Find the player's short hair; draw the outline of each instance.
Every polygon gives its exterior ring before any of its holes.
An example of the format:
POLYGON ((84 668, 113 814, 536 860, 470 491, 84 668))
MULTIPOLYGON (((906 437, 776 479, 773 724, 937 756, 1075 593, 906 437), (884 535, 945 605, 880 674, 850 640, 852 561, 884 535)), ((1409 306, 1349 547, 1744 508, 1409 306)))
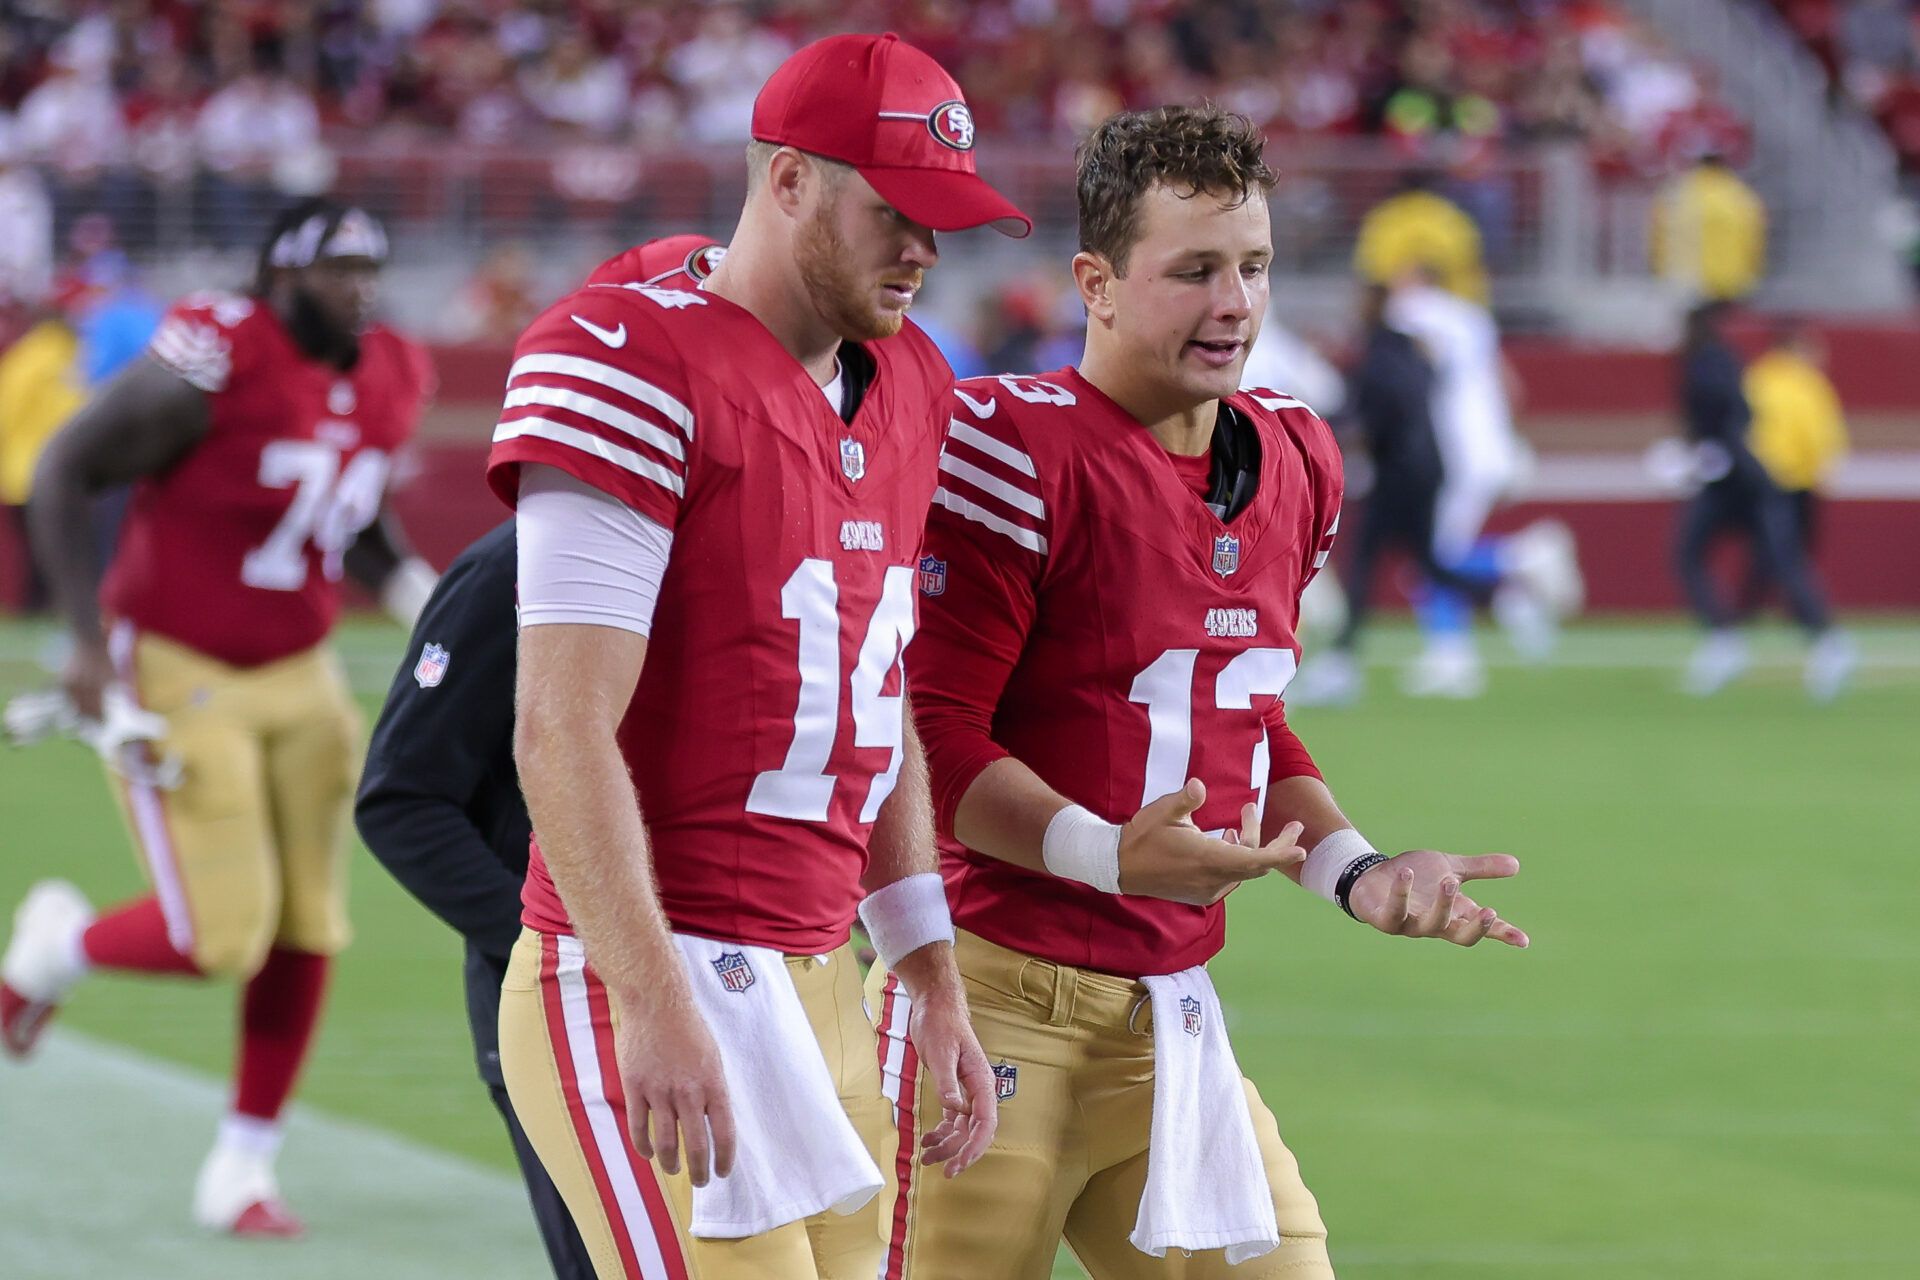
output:
MULTIPOLYGON (((775 152, 781 149, 782 144, 753 139, 747 145, 747 189, 749 194, 755 191, 765 179, 768 164, 775 152)), ((855 172, 851 165, 809 152, 802 152, 825 172, 829 189, 835 188, 849 174, 855 172)))
POLYGON ((1186 199, 1203 193, 1230 198, 1237 204, 1270 191, 1278 178, 1263 160, 1264 137, 1250 119, 1212 106, 1168 106, 1111 115, 1078 147, 1076 179, 1081 250, 1105 256, 1117 275, 1124 276, 1128 256, 1139 235, 1141 198, 1157 184, 1166 184, 1186 199))

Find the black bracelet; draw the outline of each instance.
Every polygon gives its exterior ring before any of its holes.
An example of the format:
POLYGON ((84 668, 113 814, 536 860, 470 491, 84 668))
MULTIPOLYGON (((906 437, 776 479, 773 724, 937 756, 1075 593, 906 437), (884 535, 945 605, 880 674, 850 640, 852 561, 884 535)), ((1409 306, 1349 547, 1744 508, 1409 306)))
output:
POLYGON ((1357 919, 1350 903, 1350 891, 1365 872, 1375 866, 1388 860, 1386 856, 1374 851, 1354 861, 1339 876, 1335 889, 1335 899, 1342 910, 1351 917, 1357 919))

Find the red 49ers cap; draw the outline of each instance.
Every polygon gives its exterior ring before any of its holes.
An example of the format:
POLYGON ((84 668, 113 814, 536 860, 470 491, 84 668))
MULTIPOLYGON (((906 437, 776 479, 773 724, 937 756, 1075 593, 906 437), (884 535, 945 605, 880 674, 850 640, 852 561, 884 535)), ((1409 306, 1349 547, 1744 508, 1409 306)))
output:
POLYGON ((631 285, 692 289, 708 277, 724 255, 725 247, 703 234, 685 234, 653 240, 623 251, 606 260, 591 272, 586 281, 588 285, 631 285))
POLYGON ((755 100, 751 135, 759 141, 792 147, 850 165, 892 206, 915 222, 942 232, 989 225, 1009 236, 1024 237, 1031 232, 1031 220, 976 173, 973 155, 975 131, 971 114, 956 82, 929 56, 890 33, 834 35, 798 50, 773 73, 755 100))

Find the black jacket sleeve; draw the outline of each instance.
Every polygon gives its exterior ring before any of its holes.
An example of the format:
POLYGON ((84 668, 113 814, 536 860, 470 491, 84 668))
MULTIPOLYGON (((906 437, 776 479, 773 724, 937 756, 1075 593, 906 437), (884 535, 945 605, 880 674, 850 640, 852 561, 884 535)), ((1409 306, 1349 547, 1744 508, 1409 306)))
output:
POLYGON ((373 732, 355 807, 355 822, 368 848, 417 899, 481 950, 504 958, 518 933, 528 821, 512 772, 513 701, 516 633, 514 608, 515 544, 510 520, 472 545, 448 568, 422 613, 373 732), (423 651, 429 643, 447 651, 438 680, 430 663, 423 680, 417 674, 423 651))

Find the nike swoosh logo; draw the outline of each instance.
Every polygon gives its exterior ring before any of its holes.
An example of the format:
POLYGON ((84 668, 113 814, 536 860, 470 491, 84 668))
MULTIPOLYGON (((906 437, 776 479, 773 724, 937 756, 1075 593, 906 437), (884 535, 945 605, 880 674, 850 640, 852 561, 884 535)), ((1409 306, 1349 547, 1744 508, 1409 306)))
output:
POLYGON ((991 398, 983 400, 977 400, 966 392, 956 388, 955 394, 967 405, 977 419, 984 420, 992 416, 997 409, 997 401, 991 398))
POLYGON ((573 321, 608 347, 617 349, 623 347, 627 340, 627 331, 624 322, 614 329, 608 329, 595 324, 577 315, 570 315, 573 321))

